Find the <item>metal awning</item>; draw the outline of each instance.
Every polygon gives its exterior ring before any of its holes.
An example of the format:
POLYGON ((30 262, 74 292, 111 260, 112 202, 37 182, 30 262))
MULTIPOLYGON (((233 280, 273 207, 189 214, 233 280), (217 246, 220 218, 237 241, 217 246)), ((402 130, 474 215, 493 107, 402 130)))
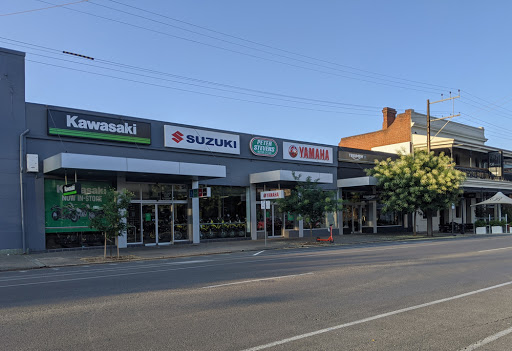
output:
POLYGON ((63 170, 80 170, 110 172, 137 173, 179 176, 183 176, 192 179, 226 178, 226 167, 222 165, 203 164, 179 162, 156 160, 131 158, 68 153, 60 153, 43 160, 43 169, 45 174, 57 173, 63 170))
POLYGON ((293 175, 294 173, 296 177, 300 177, 300 181, 305 181, 309 176, 313 180, 318 180, 318 183, 325 184, 332 184, 334 180, 333 174, 329 173, 306 172, 286 170, 273 170, 275 171, 270 171, 258 173, 254 173, 249 176, 251 184, 260 183, 285 182, 297 182, 293 175))
POLYGON ((362 187, 363 186, 377 185, 378 181, 379 180, 375 177, 371 176, 367 176, 363 177, 359 177, 340 179, 337 180, 337 188, 341 188, 362 187))

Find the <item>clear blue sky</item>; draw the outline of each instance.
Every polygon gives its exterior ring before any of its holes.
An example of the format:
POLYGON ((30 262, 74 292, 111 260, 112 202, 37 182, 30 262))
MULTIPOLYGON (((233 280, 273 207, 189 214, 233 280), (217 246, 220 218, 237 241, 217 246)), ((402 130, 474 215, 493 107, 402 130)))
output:
MULTIPOLYGON (((80 0, 2 0, 0 7, 0 46, 27 52, 26 101, 43 103, 222 129, 336 145, 341 137, 379 130, 382 125, 382 107, 394 107, 400 112, 410 108, 425 114, 427 99, 436 100, 462 89, 462 98, 455 102, 455 112, 464 114, 455 121, 485 128, 489 145, 511 150, 512 127, 511 48, 510 43, 512 3, 508 1, 347 1, 262 0, 254 1, 226 0, 211 1, 183 0, 91 0, 62 7, 33 11, 59 4, 74 3, 80 0), (59 54, 63 50, 94 57, 94 61, 59 54), (41 46, 24 46, 20 42, 41 46)), ((452 103, 433 105, 433 115, 445 116, 452 113, 452 103)))

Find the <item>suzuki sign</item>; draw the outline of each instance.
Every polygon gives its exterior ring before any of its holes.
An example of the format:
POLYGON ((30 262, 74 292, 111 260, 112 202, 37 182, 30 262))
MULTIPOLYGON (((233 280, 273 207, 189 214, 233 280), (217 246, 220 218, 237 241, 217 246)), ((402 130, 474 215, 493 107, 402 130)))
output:
POLYGON ((230 134, 183 127, 172 125, 164 125, 164 146, 169 147, 185 149, 205 151, 234 154, 240 154, 240 140, 239 135, 230 134))
POLYGON ((296 143, 287 142, 283 142, 283 158, 287 160, 293 160, 309 162, 326 163, 333 163, 333 149, 329 147, 316 146, 296 143))

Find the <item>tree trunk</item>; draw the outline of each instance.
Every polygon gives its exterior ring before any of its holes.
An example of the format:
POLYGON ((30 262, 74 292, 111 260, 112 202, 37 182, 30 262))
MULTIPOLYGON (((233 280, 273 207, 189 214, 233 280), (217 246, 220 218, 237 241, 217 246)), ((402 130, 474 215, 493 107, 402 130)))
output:
POLYGON ((312 239, 312 234, 313 224, 314 223, 310 222, 310 236, 312 239))
POLYGON ((106 253, 107 241, 106 232, 104 232, 104 259, 106 259, 106 253))
POLYGON ((428 210, 427 213, 427 236, 432 236, 433 238, 433 214, 432 210, 428 210))
POLYGON ((119 236, 116 236, 115 243, 117 250, 117 257, 119 260, 120 255, 119 250, 119 236))

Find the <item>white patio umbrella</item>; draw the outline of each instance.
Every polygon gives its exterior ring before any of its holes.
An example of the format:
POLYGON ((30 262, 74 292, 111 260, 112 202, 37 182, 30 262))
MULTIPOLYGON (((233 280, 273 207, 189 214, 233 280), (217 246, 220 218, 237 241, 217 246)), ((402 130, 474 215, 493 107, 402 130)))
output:
POLYGON ((490 198, 484 201, 478 203, 470 206, 485 205, 494 205, 494 204, 498 205, 498 216, 501 221, 501 205, 504 204, 512 204, 512 199, 501 192, 498 192, 490 198))

